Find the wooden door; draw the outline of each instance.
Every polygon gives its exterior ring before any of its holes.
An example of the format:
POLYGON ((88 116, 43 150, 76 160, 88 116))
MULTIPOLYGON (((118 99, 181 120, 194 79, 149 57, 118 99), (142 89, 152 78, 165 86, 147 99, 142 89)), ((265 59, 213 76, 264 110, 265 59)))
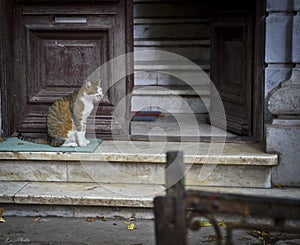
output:
MULTIPOLYGON (((4 72, 7 77, 2 84, 2 91, 6 90, 5 95, 4 126, 5 134, 10 135, 16 131, 26 134, 42 134, 46 132, 46 117, 49 106, 58 98, 71 93, 82 86, 84 80, 98 67, 115 57, 132 51, 132 1, 122 0, 111 0, 101 1, 89 0, 85 1, 71 0, 19 0, 13 1, 7 0, 3 4, 6 9, 6 26, 2 29, 2 33, 10 29, 12 35, 6 37, 2 44, 2 48, 7 50, 8 54, 5 61, 11 67, 4 72)), ((95 121, 89 130, 94 131, 101 137, 109 137, 113 130, 119 130, 118 122, 124 122, 130 111, 130 102, 125 104, 121 113, 113 115, 115 107, 132 88, 132 80, 128 77, 120 81, 115 87, 109 90, 97 109, 95 121)), ((111 81, 103 80, 104 91, 111 87, 111 81)), ((130 68, 131 62, 123 66, 130 68)))
MULTIPOLYGON (((252 30, 253 6, 252 1, 241 1, 231 0, 223 3, 217 0, 214 9, 212 18, 211 35, 211 78, 221 98, 225 110, 227 125, 227 130, 242 135, 249 135, 251 131, 251 110, 252 64, 252 30)), ((211 107, 210 112, 212 120, 215 126, 221 126, 223 118, 221 111, 218 107, 217 99, 215 97, 215 91, 211 90, 211 107)))

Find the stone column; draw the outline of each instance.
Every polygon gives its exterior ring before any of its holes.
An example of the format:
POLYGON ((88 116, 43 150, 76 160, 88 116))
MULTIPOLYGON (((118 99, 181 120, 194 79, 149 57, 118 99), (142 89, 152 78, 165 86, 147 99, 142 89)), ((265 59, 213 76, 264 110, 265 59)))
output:
MULTIPOLYGON (((266 119, 270 121, 266 128, 266 148, 267 152, 279 153, 279 162, 278 166, 273 168, 272 175, 272 181, 274 185, 281 184, 288 186, 300 186, 300 0, 292 0, 270 1, 267 3, 271 2, 278 7, 280 1, 281 8, 275 13, 280 16, 286 16, 281 20, 289 23, 284 28, 286 32, 284 36, 276 38, 276 34, 272 36, 266 32, 269 39, 274 38, 273 42, 278 41, 277 47, 272 50, 273 56, 275 52, 282 57, 276 60, 270 53, 266 42, 266 63, 270 63, 271 67, 275 65, 278 72, 273 73, 272 80, 277 82, 280 85, 276 87, 276 83, 270 85, 269 72, 267 67, 266 72, 266 85, 269 89, 266 95, 268 99, 267 107, 268 109, 266 119), (291 77, 282 82, 282 78, 291 77), (272 59, 267 59, 269 54, 272 59), (284 44, 281 40, 279 39, 284 39, 284 44)), ((268 29, 268 20, 267 22, 267 31, 268 29)))

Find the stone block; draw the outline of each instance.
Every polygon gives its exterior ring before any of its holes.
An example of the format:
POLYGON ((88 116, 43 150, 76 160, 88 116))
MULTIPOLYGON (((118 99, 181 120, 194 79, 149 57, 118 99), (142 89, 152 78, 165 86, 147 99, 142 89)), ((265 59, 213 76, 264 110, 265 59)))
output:
POLYGON ((293 36, 292 41, 293 45, 292 56, 292 61, 295 63, 300 63, 300 13, 299 13, 293 17, 293 36))
POLYGON ((70 206, 48 205, 29 205, 25 203, 23 204, 14 204, 10 203, 8 204, 1 204, 1 205, 5 210, 4 214, 7 218, 7 216, 28 217, 45 217, 49 216, 56 217, 74 217, 74 207, 70 206))
POLYGON ((274 13, 267 17, 266 24, 266 52, 265 59, 266 63, 290 63, 292 60, 292 24, 293 16, 284 14, 276 14, 274 13))
POLYGON ((143 39, 147 38, 151 39, 170 38, 168 39, 177 38, 199 38, 197 39, 209 38, 210 28, 209 23, 176 23, 174 20, 174 23, 160 24, 158 23, 154 25, 152 24, 143 24, 134 26, 134 39, 143 39))
POLYGON ((135 71, 134 78, 134 84, 137 85, 141 85, 145 86, 145 85, 149 86, 153 85, 157 85, 157 72, 155 71, 135 71))
POLYGON ((37 161, 25 161, 19 160, 14 162, 10 161, 1 161, 0 168, 0 180, 3 181, 67 181, 67 168, 65 162, 37 161))
POLYGON ((288 80, 290 78, 292 70, 292 68, 288 67, 267 67, 265 70, 265 98, 267 98, 268 97, 270 92, 279 86, 281 82, 288 80))
POLYGON ((209 97, 202 96, 201 100, 198 96, 181 97, 180 95, 167 95, 163 96, 157 95, 152 95, 144 96, 134 95, 132 98, 132 111, 147 110, 159 110, 166 113, 207 113, 209 107, 210 101, 209 97))
POLYGON ((293 0, 267 0, 266 6, 266 10, 269 12, 276 11, 292 11, 293 9, 293 0))
MULTIPOLYGON (((149 46, 147 47, 135 47, 134 50, 138 52, 141 51, 147 51, 158 50, 170 52, 178 55, 188 59, 192 61, 202 60, 209 64, 210 56, 210 47, 200 46, 195 47, 191 46, 187 47, 175 47, 170 46, 166 47, 159 46, 153 47, 154 46, 149 46)), ((158 62, 161 59, 154 59, 149 56, 141 58, 139 57, 137 52, 137 54, 135 54, 137 58, 137 60, 150 60, 158 62)))
POLYGON ((247 187, 270 188, 271 178, 271 169, 267 167, 261 166, 229 166, 219 165, 212 171, 210 175, 205 178, 206 179, 201 178, 201 173, 204 172, 203 166, 197 165, 193 165, 190 171, 187 173, 186 180, 187 185, 206 186, 219 186, 242 187, 247 187))
POLYGON ((279 115, 288 115, 291 117, 295 117, 296 115, 300 116, 300 86, 299 88, 300 82, 300 68, 294 68, 293 71, 291 78, 281 83, 281 87, 273 93, 269 99, 268 103, 268 107, 269 111, 273 114, 279 115))
POLYGON ((267 125, 267 131, 266 142, 267 152, 279 153, 280 158, 279 164, 272 169, 272 183, 275 185, 282 184, 285 186, 300 186, 300 161, 299 163, 300 155, 300 123, 298 126, 284 125, 267 125))
POLYGON ((168 86, 187 85, 210 85, 211 80, 210 80, 209 76, 206 72, 202 71, 203 72, 195 71, 179 71, 174 70, 170 72, 175 75, 173 76, 165 73, 159 72, 157 77, 158 79, 158 85, 168 86))
POLYGON ((0 203, 12 203, 14 195, 25 186, 26 186, 27 182, 15 182, 5 181, 1 181, 0 184, 1 193, 0 194, 0 203))
MULTIPOLYGON (((267 67, 265 70, 265 101, 270 95, 270 91, 271 93, 274 89, 278 88, 281 83, 282 82, 288 80, 290 77, 292 72, 292 68, 288 67, 267 67)), ((265 122, 271 122, 272 118, 272 115, 267 108, 267 103, 265 103, 265 122)))
POLYGON ((298 87, 293 87, 287 86, 289 87, 285 87, 281 88, 274 93, 270 98, 268 102, 268 107, 269 111, 273 114, 280 115, 300 115, 300 88, 298 87))

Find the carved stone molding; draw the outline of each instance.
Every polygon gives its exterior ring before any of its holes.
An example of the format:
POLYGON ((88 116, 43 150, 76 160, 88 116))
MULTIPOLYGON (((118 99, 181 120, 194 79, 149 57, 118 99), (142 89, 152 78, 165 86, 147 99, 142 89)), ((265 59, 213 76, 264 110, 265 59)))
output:
POLYGON ((294 68, 290 79, 281 83, 281 87, 272 94, 268 101, 268 109, 273 115, 277 115, 279 119, 280 118, 299 119, 300 117, 300 67, 294 68))

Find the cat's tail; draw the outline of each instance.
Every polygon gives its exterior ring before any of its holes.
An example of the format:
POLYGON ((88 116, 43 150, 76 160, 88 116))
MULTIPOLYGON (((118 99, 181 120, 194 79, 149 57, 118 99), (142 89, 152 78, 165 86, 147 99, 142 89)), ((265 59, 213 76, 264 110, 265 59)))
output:
POLYGON ((18 139, 29 142, 40 144, 48 144, 48 146, 50 142, 49 141, 47 138, 40 138, 28 136, 25 136, 19 133, 17 137, 18 137, 18 139))

